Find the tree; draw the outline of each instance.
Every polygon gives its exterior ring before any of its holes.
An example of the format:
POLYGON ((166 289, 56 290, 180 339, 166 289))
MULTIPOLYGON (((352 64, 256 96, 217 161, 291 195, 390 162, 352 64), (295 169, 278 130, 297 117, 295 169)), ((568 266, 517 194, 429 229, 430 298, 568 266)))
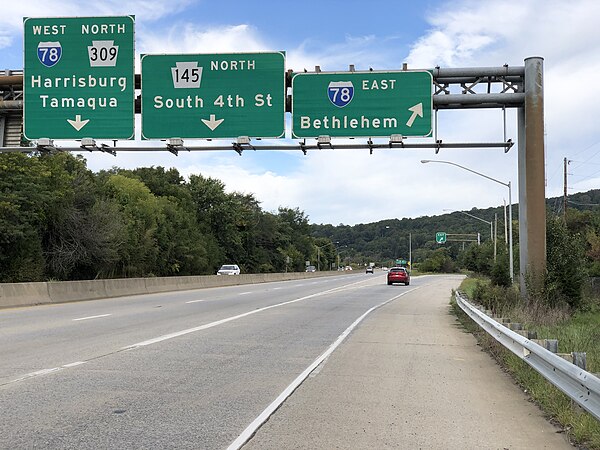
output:
POLYGON ((420 264, 419 269, 423 271, 430 272, 447 273, 451 273, 455 271, 455 265, 452 259, 449 254, 449 250, 446 248, 440 248, 435 250, 420 264))
POLYGON ((161 206, 158 200, 142 182, 119 174, 110 176, 105 185, 106 194, 117 202, 124 217, 125 237, 123 244, 119 250, 119 262, 110 275, 126 277, 154 275, 159 251, 156 239, 158 223, 163 220, 161 206))
POLYGON ((46 205, 51 202, 51 194, 47 187, 49 174, 44 166, 36 156, 14 153, 2 153, 0 157, 0 282, 42 281, 45 267, 42 245, 42 235, 46 220, 45 213, 46 205))

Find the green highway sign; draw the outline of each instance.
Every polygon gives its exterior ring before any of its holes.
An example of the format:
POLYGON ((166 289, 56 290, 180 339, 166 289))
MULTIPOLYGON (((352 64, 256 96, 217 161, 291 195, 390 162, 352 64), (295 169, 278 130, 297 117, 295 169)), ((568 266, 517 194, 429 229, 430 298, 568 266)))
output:
POLYGON ((261 53, 141 55, 142 84, 142 139, 195 138, 232 138, 243 136, 262 138, 278 138, 284 136, 285 90, 285 56, 283 52, 261 53))
POLYGON ((444 232, 437 232, 436 235, 436 243, 441 244, 446 243, 447 239, 447 234, 444 232))
POLYGON ((332 137, 382 137, 394 135, 429 137, 432 132, 432 92, 433 78, 431 72, 425 71, 371 72, 337 72, 301 73, 295 74, 292 80, 292 132, 294 138, 309 138, 324 135, 332 137))
POLYGON ((37 18, 24 18, 24 134, 26 138, 75 139, 87 138, 110 139, 132 139, 134 135, 135 92, 134 77, 134 16, 120 16, 116 17, 37 18))

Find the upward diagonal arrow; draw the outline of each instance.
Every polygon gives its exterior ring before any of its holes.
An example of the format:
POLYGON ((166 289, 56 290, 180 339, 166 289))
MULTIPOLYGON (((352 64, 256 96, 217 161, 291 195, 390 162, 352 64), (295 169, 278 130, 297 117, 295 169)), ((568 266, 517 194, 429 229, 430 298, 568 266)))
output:
POLYGON ((421 117, 422 119, 423 115, 423 103, 419 103, 407 109, 412 112, 412 114, 406 124, 408 127, 412 127, 413 124, 417 116, 421 117))

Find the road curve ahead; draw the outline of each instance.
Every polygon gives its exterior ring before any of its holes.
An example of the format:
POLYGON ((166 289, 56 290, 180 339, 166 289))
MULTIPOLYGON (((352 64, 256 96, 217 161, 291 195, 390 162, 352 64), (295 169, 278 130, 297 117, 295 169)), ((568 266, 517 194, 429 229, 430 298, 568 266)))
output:
POLYGON ((285 282, 228 287, 6 310, 0 310, 0 448, 99 449, 127 448, 196 449, 247 448, 434 448, 441 442, 444 448, 521 448, 527 434, 538 439, 536 448, 558 448, 562 440, 497 367, 456 324, 448 312, 449 291, 460 283, 460 277, 414 277, 410 286, 387 286, 383 272, 285 282))

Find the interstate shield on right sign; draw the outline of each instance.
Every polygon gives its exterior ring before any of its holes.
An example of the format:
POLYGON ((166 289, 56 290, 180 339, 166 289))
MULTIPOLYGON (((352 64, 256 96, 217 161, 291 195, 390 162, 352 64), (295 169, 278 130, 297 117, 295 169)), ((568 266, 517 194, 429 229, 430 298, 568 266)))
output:
POLYGON ((377 72, 368 72, 334 72, 300 73, 294 75, 292 79, 292 132, 294 138, 310 138, 325 135, 333 137, 384 137, 398 134, 408 137, 426 137, 432 135, 432 93, 433 77, 429 71, 415 71, 377 72))

